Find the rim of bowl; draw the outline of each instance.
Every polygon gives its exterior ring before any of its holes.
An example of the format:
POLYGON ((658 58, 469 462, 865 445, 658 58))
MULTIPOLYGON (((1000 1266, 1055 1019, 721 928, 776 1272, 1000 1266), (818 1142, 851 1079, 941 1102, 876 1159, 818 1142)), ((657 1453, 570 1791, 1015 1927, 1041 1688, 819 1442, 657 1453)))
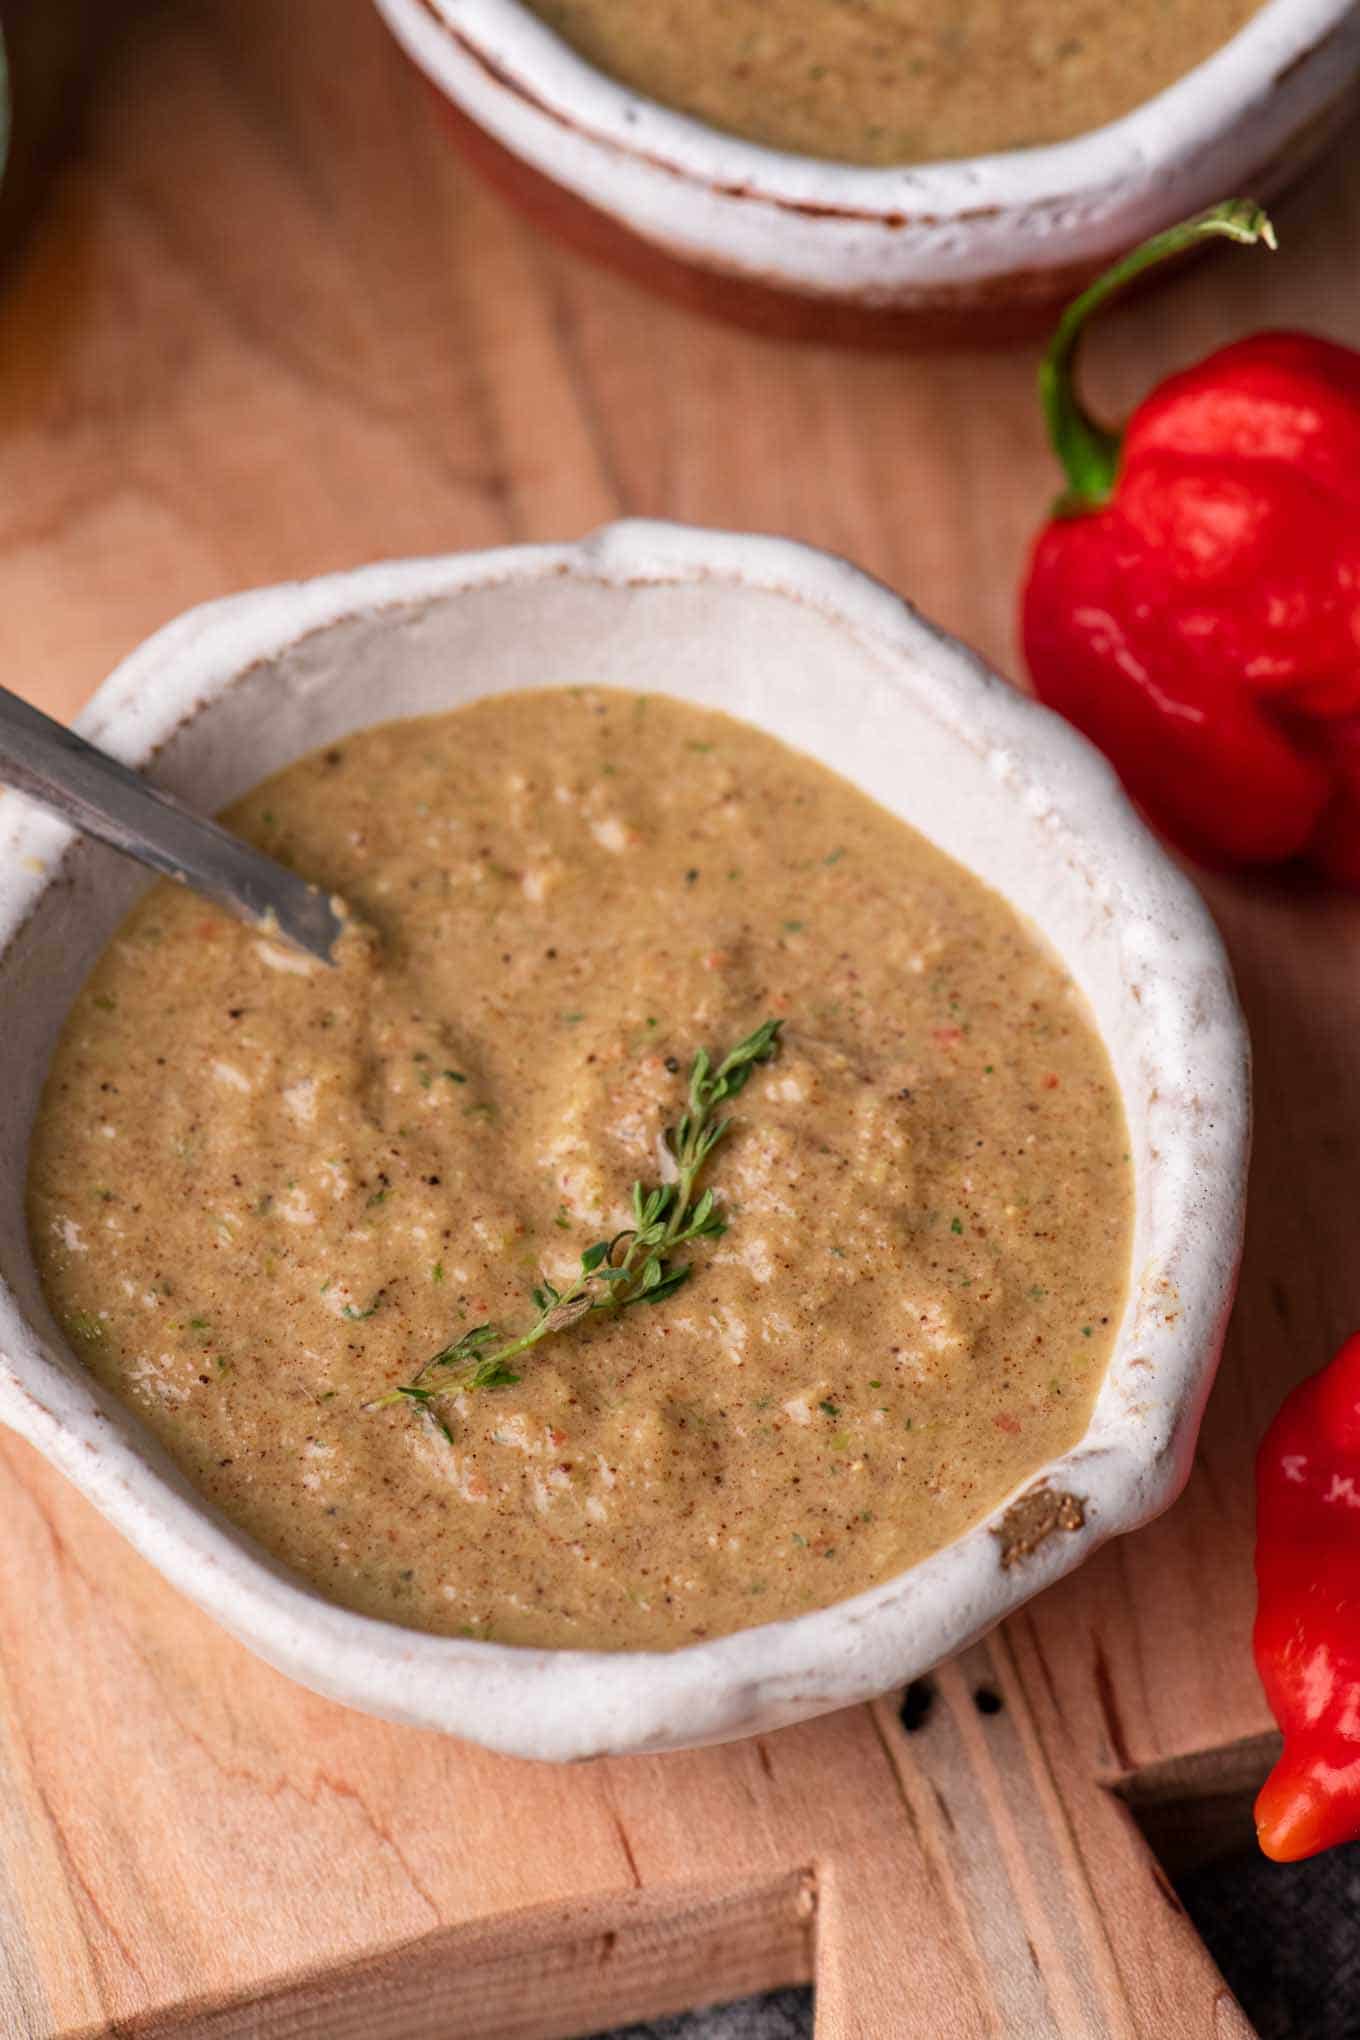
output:
POLYGON ((1126 115, 1062 142, 960 158, 872 167, 774 149, 734 135, 632 90, 579 54, 519 0, 376 0, 377 7, 413 56, 442 84, 450 43, 535 111, 607 148, 731 196, 832 217, 900 223, 906 217, 933 224, 1093 199, 1136 174, 1146 180, 1234 126, 1351 13, 1355 0, 1269 0, 1217 51, 1126 115))
MULTIPOLYGON (((1153 1517, 1183 1486, 1232 1298, 1241 1240, 1249 1130, 1248 1046, 1224 952, 1206 905, 1131 809, 1106 761, 1068 724, 1000 679, 981 659, 848 561, 792 540, 625 519, 572 544, 520 546, 377 565, 226 598, 187 612, 142 644, 105 681, 77 722, 83 733, 131 765, 148 764, 176 732, 252 671, 336 624, 495 587, 565 576, 617 588, 718 581, 801 601, 840 625, 884 663, 888 682, 989 759, 1001 798, 1042 819, 1055 864, 1071 866, 1093 886, 1158 993, 1140 1008, 1176 1113, 1160 1130, 1175 1133, 1154 1164, 1166 1182, 1142 1264, 1156 1263, 1174 1293, 1174 1309, 1127 1310, 1089 1426, 1073 1450, 1040 1467, 961 1537, 878 1587, 799 1616, 663 1652, 542 1649, 427 1634, 339 1607, 283 1568, 197 1496, 135 1419, 99 1391, 71 1354, 57 1360, 0 1277, 0 1418, 35 1443, 172 1583, 278 1668, 327 1696, 409 1724, 452 1732, 507 1754, 564 1760, 718 1741, 868 1699, 956 1652, 1108 1539, 1153 1517), (1018 1497, 1040 1486, 1081 1491, 1087 1520, 1005 1569, 994 1529, 1018 1497)), ((12 945, 80 839, 57 819, 21 802, 0 863, 0 1005, 12 945)))

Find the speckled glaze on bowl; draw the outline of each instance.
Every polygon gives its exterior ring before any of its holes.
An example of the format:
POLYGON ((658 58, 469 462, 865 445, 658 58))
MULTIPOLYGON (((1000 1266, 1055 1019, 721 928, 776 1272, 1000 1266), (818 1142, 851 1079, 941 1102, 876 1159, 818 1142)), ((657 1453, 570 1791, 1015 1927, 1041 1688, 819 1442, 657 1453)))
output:
POLYGON ((1133 1283, 1111 1365, 1085 1438, 990 1519, 886 1585, 822 1611, 667 1653, 550 1652, 420 1634, 337 1608, 275 1564, 193 1493, 135 1418, 101 1391, 73 1357, 41 1294, 24 1227, 25 1154, 42 1077, 76 988, 143 882, 139 872, 12 796, 0 803, 0 1277, 0 1415, 58 1465, 164 1575, 270 1662, 323 1694, 396 1720, 445 1730, 521 1756, 561 1759, 683 1746, 765 1730, 885 1691, 958 1649, 1113 1535, 1145 1522, 1180 1491, 1218 1354, 1239 1253, 1248 1126, 1247 1046, 1224 956, 1203 904, 1134 816, 1106 765, 1080 737, 847 563, 786 541, 623 522, 583 542, 400 563, 234 597, 191 612, 146 643, 106 682, 80 721, 85 734, 205 809, 216 808, 292 757, 381 717, 434 711, 505 687, 561 681, 652 687, 744 716, 840 770, 1002 891, 1047 934, 1089 996, 1125 1097, 1138 1188, 1133 1283))
POLYGON ((1219 52, 1121 120, 1062 144, 948 162, 874 169, 775 151, 723 133, 638 95, 581 59, 517 0, 376 0, 393 32, 442 97, 461 142, 492 178, 565 239, 702 308, 784 336, 878 342, 999 339, 1032 328, 1119 252, 1204 205, 1242 190, 1265 199, 1296 174, 1341 124, 1360 65, 1360 7, 1355 0, 1272 0, 1219 52))

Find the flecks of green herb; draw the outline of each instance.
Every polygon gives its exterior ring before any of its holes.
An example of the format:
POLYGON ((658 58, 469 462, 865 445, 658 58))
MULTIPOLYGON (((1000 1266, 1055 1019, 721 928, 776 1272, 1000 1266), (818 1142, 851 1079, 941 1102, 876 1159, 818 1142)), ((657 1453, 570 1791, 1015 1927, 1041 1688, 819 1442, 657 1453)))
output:
POLYGON ((1081 1328, 1081 1334, 1084 1338, 1088 1338, 1092 1337, 1093 1331, 1093 1326, 1086 1325, 1081 1328))
POLYGON ((787 932, 800 932, 804 929, 805 925, 804 921, 800 919, 786 919, 783 923, 783 929, 787 932))
POLYGON ((709 754, 716 748, 712 742, 693 740, 687 740, 687 748, 693 752, 700 754, 709 754))
POLYGON ((451 1068, 446 1068, 441 1071, 442 1078, 458 1085, 465 1085, 468 1081, 466 1075, 451 1068))
POLYGON ((1035 1284, 1029 1288, 1027 1293, 1029 1300, 1036 1301, 1044 1300, 1047 1294, 1045 1287, 1035 1284))
POLYGON ((105 1326, 93 1312, 78 1310, 69 1314, 65 1320, 68 1329, 77 1336, 88 1341, 99 1341, 105 1336, 105 1326))
POLYGON ((964 1230, 962 1220, 957 1216, 952 1219, 950 1229, 952 1234, 957 1235, 961 1235, 964 1230))
POLYGON ((439 1391, 423 1387, 417 1382, 396 1387, 383 1401, 389 1402, 403 1400, 408 1402, 435 1425, 450 1445, 455 1443, 453 1431, 435 1406, 435 1399, 439 1391))
POLYGON ((113 1012, 116 1008, 116 1000, 110 995, 101 993, 94 996, 93 1003, 96 1008, 104 1012, 113 1012))
POLYGON ((377 1310, 381 1301, 381 1291, 373 1299, 367 1308, 360 1310, 349 1304, 343 1306, 340 1314, 344 1319, 354 1322, 363 1321, 371 1317, 377 1310))
POLYGON ((432 1072, 427 1068, 421 1068, 417 1074, 417 1080, 421 1089, 429 1091, 433 1082, 432 1072))
POLYGON ((834 1419, 840 1415, 840 1408, 831 1399, 824 1399, 819 1402, 818 1408, 828 1417, 834 1419))
POLYGON ((579 1271, 562 1290, 544 1276, 531 1292, 537 1316, 525 1332, 507 1339, 492 1322, 475 1326, 426 1361, 410 1382, 396 1386, 364 1407, 375 1410, 404 1400, 432 1419, 447 1438, 453 1434, 433 1404, 446 1394, 511 1385, 520 1378, 509 1363, 552 1334, 562 1331, 593 1313, 622 1310, 636 1304, 658 1304, 673 1293, 690 1277, 691 1264, 674 1265, 667 1256, 697 1239, 718 1237, 727 1230, 710 1187, 695 1196, 699 1175, 730 1126, 730 1118, 717 1116, 720 1107, 743 1091, 754 1070, 777 1054, 782 1020, 769 1019, 717 1063, 701 1047, 691 1066, 685 1110, 664 1137, 677 1174, 673 1182, 649 1188, 639 1181, 631 1187, 632 1223, 609 1238, 593 1243, 581 1253, 579 1271))
POLYGON ((202 1331, 209 1328, 209 1320, 203 1317, 191 1317, 188 1321, 189 1328, 202 1331))
POLYGON ((442 1284, 445 1278, 445 1274, 442 1261, 436 1261, 431 1267, 431 1282, 437 1285, 442 1284))
POLYGON ((843 848, 838 847, 826 855, 823 860, 825 866, 833 866, 841 860, 846 854, 843 848))
POLYGON ((560 1205, 553 1221, 554 1226, 562 1231, 570 1230, 571 1221, 564 1205, 560 1205))
POLYGON ((562 1012, 560 1016, 563 1023, 569 1025, 575 1025, 581 1022, 585 1016, 583 1011, 562 1012))
POLYGON ((115 1193, 109 1188, 101 1186, 97 1188, 95 1193, 99 1201, 106 1203, 115 1201, 115 1193))
POLYGON ((497 1115, 497 1109, 495 1105, 486 1101, 472 1103, 464 1107, 463 1116, 467 1118, 476 1118, 494 1122, 497 1115))

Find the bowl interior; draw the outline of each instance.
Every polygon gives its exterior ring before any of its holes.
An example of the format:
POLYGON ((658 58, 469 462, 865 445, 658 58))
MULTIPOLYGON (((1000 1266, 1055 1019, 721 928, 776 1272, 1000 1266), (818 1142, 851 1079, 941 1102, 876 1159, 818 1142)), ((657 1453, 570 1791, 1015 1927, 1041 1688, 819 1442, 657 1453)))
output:
MULTIPOLYGON (((788 546, 713 539, 700 544, 706 563, 658 552, 655 572, 640 572, 637 550, 496 555, 488 567, 433 563, 345 579, 352 601, 312 594, 316 625, 305 630, 305 589, 219 606, 194 633, 175 626, 129 662, 86 717, 87 730, 135 763, 156 749, 150 776, 207 810, 218 807, 291 758, 378 719, 447 709, 482 693, 561 682, 661 690, 747 718, 831 765, 985 879, 1043 931, 1089 999, 1124 1095, 1137 1185, 1131 1290, 1114 1359, 1079 1457, 1099 1489, 1098 1461, 1113 1467, 1098 1537, 1140 1519, 1171 1496, 1210 1374, 1236 1253, 1235 1200, 1243 1121, 1235 1011, 1218 949, 1188 889, 1139 829, 1109 773, 1085 744, 849 568, 788 546), (1201 1263, 1173 1334, 1165 1299, 1178 1280, 1172 1241, 1201 1249, 1201 1263), (273 603, 252 639, 213 622, 254 602, 273 603), (1179 1054, 1198 1024, 1207 1052, 1179 1054)), ((167 1471, 138 1424, 104 1402, 67 1350, 41 1295, 24 1226, 24 1155, 46 1065, 71 997, 144 880, 134 867, 9 800, 0 805, 0 948, 0 997, 7 1081, 0 1093, 0 1271, 41 1358, 20 1352, 20 1371, 41 1367, 45 1407, 76 1436, 94 1403, 141 1459, 167 1471)), ((359 1704, 458 1730, 454 1663, 532 1655, 407 1632, 327 1607, 320 1619, 355 1676, 323 1672, 305 1653, 262 1642, 248 1611, 226 1618, 288 1669, 359 1704), (398 1702, 359 1666, 387 1649, 431 1669, 429 1700, 398 1702)), ((784 1720, 861 1695, 926 1666, 1075 1558, 1080 1539, 1023 1583, 997 1571, 994 1546, 981 1528, 921 1567, 940 1588, 904 1637, 885 1621, 874 1661, 805 1686, 784 1720)), ((745 1668, 742 1702, 711 1689, 710 1719, 647 1728, 653 1743, 768 1724, 750 1685, 750 1639, 774 1630, 744 1633, 677 1654, 745 1668)), ((785 1668, 815 1666, 831 1610, 776 1627, 792 1636, 785 1668)), ((214 1559, 234 1547, 247 1598, 260 1592, 261 1562, 226 1525, 209 1536, 214 1559)), ((201 1509, 176 1479, 178 1534, 201 1509)), ((618 1728, 616 1698, 612 1747, 639 1747, 643 1728, 618 1728)), ((186 1568, 151 1550, 172 1578, 199 1593, 186 1568)), ((318 1597, 276 1582, 293 1612, 318 1597)), ((887 1609, 900 1581, 859 1599, 887 1609)), ((0 1358, 10 1346, 0 1307, 0 1358)))
MULTIPOLYGON (((157 754, 152 776, 202 809, 217 809, 287 760, 373 721, 446 709, 486 692, 556 683, 659 689, 745 717, 831 765, 979 874, 1043 929, 1087 994, 1113 1057, 1138 1147, 1143 1090, 1119 929, 1090 876, 1073 857, 1056 864, 1045 814, 1005 795, 1005 762, 985 739, 932 711, 872 645, 797 596, 718 581, 627 588, 555 576, 525 585, 483 587, 448 600, 388 608, 338 622, 255 668, 182 723, 157 754)), ((7 1156, 23 1155, 45 1068, 66 1010, 100 948, 146 881, 137 868, 92 845, 77 844, 6 961, 7 1084, 0 1102, 0 1145, 7 1156)), ((23 1231, 21 1171, 6 1176, 0 1219, 4 1271, 28 1313, 38 1311, 39 1295, 23 1231)))

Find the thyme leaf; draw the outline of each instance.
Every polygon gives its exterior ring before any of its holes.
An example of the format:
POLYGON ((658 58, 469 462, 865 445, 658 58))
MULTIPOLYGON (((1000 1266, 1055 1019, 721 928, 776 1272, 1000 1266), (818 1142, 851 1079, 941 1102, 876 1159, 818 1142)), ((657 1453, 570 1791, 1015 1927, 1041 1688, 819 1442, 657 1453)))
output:
POLYGON ((373 1316, 377 1310, 381 1301, 381 1291, 372 1300, 366 1308, 361 1309, 349 1304, 343 1305, 340 1314, 345 1320, 353 1322, 361 1322, 373 1316))
POLYGON ((506 1335, 495 1323, 479 1324, 427 1359, 412 1378, 365 1405, 370 1411, 403 1402, 432 1421, 452 1443, 452 1430, 435 1406, 437 1399, 457 1393, 512 1385, 521 1378, 510 1363, 545 1339, 598 1312, 619 1312, 636 1304, 656 1305, 675 1293, 691 1276, 690 1262, 672 1263, 673 1251, 700 1239, 720 1237, 727 1228, 710 1187, 695 1195, 699 1177, 713 1151, 729 1130, 731 1117, 717 1116, 722 1105, 742 1092, 755 1069, 776 1055, 782 1021, 770 1018, 716 1063, 701 1047, 692 1062, 684 1111, 663 1136, 676 1171, 674 1181, 650 1187, 635 1181, 631 1191, 631 1224, 609 1238, 592 1243, 581 1253, 579 1271, 561 1291, 544 1276, 531 1292, 536 1317, 522 1333, 506 1335))

